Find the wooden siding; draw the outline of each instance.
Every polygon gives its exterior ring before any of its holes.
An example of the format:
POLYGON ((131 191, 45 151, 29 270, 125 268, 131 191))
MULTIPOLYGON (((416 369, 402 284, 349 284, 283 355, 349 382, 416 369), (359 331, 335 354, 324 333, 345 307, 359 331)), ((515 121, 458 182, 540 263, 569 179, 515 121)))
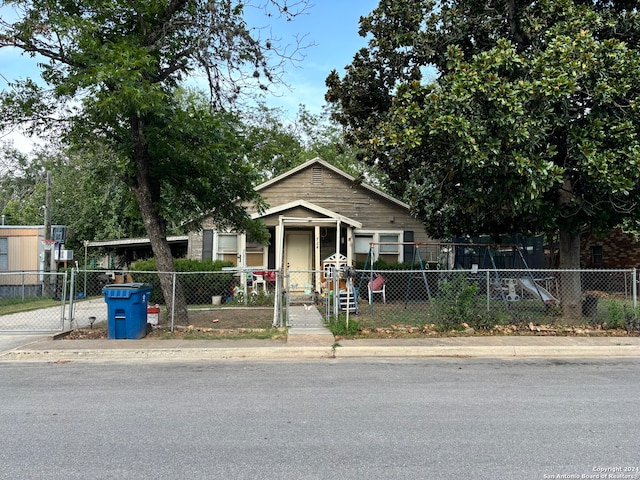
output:
MULTIPOLYGON (((318 164, 312 164, 307 168, 266 187, 260 192, 269 206, 274 207, 296 200, 303 200, 332 211, 338 214, 362 223, 362 230, 367 231, 400 230, 407 230, 414 231, 414 241, 423 242, 429 241, 429 237, 425 234, 422 223, 411 217, 407 208, 359 185, 333 171, 323 167, 322 184, 313 181, 319 177, 314 168, 318 169, 318 164)), ((318 216, 301 208, 286 213, 287 216, 318 216)), ((275 219, 269 219, 268 225, 274 224, 275 219)))
MULTIPOLYGON (((270 208, 276 208, 300 200, 305 201, 362 224, 355 232, 413 232, 413 242, 427 242, 432 241, 424 231, 422 223, 409 215, 408 208, 400 202, 393 201, 390 197, 359 184, 319 162, 310 161, 308 165, 280 178, 262 185, 259 191, 270 208)), ((278 225, 280 216, 305 218, 309 217, 316 218, 321 217, 320 213, 301 206, 296 206, 286 210, 271 214, 262 218, 266 226, 271 228, 278 225)), ((202 255, 202 232, 190 232, 189 237, 189 257, 200 259, 202 255)), ((203 223, 203 229, 215 228, 209 216, 203 223)), ((249 213, 256 213, 252 205, 245 205, 249 213)), ((312 221, 308 226, 314 226, 312 221)))

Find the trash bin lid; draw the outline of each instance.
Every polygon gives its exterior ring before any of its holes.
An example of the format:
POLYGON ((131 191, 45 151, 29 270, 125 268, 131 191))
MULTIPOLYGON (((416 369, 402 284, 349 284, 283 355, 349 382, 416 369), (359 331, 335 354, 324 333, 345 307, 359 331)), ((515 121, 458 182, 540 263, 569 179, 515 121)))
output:
POLYGON ((135 282, 133 283, 111 284, 105 285, 102 290, 109 289, 132 289, 149 288, 152 286, 149 284, 139 282, 135 282))

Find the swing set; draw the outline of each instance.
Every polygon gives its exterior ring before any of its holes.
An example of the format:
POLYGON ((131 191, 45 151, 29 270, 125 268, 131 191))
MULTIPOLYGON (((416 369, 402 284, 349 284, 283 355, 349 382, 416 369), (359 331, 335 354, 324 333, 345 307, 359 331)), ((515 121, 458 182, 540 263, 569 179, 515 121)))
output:
POLYGON ((408 303, 425 299, 431 302, 432 296, 427 277, 427 270, 433 273, 424 262, 421 252, 421 247, 433 248, 437 249, 438 255, 437 267, 442 273, 454 271, 454 265, 448 265, 450 256, 453 252, 456 258, 466 255, 466 249, 471 248, 476 258, 480 260, 480 251, 483 250, 482 261, 472 265, 471 272, 476 274, 479 268, 487 271, 487 288, 492 284, 496 293, 495 298, 501 300, 507 309, 510 302, 518 301, 521 297, 516 291, 516 285, 541 299, 546 306, 552 303, 559 304, 558 300, 536 282, 519 245, 515 244, 455 243, 387 242, 371 242, 363 270, 369 272, 360 278, 358 289, 361 293, 364 282, 368 280, 368 297, 370 308, 373 308, 373 294, 383 291, 383 299, 386 304, 386 295, 379 285, 376 289, 376 283, 384 283, 386 279, 374 271, 373 265, 376 251, 375 247, 381 245, 412 246, 412 253, 409 274, 404 294, 404 305, 406 309, 408 303), (516 278, 501 278, 498 266, 496 262, 496 252, 501 253, 498 258, 505 260, 511 259, 511 265, 499 265, 503 269, 515 269, 520 268, 527 273, 516 278), (440 265, 446 254, 447 270, 440 270, 440 265), (488 277, 491 270, 493 278, 488 277))
POLYGON ((374 271, 373 267, 375 252, 375 246, 386 245, 402 246, 409 245, 413 246, 412 253, 412 257, 410 269, 411 273, 408 279, 408 283, 405 290, 405 297, 404 301, 405 307, 412 299, 409 298, 412 291, 412 285, 417 280, 419 285, 423 285, 425 290, 419 293, 426 294, 426 298, 431 301, 431 293, 427 278, 425 265, 420 252, 420 246, 426 244, 410 242, 370 242, 370 246, 366 261, 365 260, 364 270, 369 272, 368 276, 362 275, 359 283, 358 290, 363 292, 362 287, 364 282, 368 277, 369 281, 368 286, 369 304, 371 309, 373 304, 373 294, 379 292, 383 292, 383 298, 386 304, 386 292, 379 289, 384 288, 385 279, 374 271), (383 285, 376 287, 376 283, 383 285))

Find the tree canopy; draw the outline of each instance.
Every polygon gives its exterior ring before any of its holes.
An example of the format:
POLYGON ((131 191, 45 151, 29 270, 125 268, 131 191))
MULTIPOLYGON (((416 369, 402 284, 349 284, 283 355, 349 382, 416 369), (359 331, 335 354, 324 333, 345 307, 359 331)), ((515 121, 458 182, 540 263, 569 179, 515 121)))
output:
POLYGON ((43 225, 46 200, 46 175, 48 170, 53 174, 51 216, 56 223, 68 226, 67 248, 74 249, 79 248, 84 240, 107 239, 144 236, 144 229, 136 203, 131 193, 110 168, 111 151, 101 151, 95 143, 90 151, 54 145, 39 148, 27 155, 6 144, 0 154, 0 160, 6 168, 0 177, 0 212, 5 216, 6 224, 19 225, 43 225))
MULTIPOLYGON (((425 223, 428 233, 440 238, 463 234, 492 234, 497 241, 502 234, 559 231, 574 242, 583 227, 604 231, 637 214, 640 182, 639 110, 640 22, 635 1, 546 0, 538 3, 526 0, 409 2, 381 0, 377 9, 361 20, 361 35, 371 35, 369 47, 358 52, 343 79, 334 72, 329 76, 327 99, 338 107, 335 117, 348 128, 349 140, 364 148, 363 159, 384 169, 391 177, 396 192, 402 194, 425 223)), ((575 268, 577 259, 566 251, 565 257, 575 268)))
MULTIPOLYGON (((291 19, 306 9, 306 0, 258 0, 246 2, 231 0, 73 0, 61 2, 52 0, 5 0, 2 8, 13 8, 14 13, 0 18, 0 47, 17 48, 42 60, 39 64, 44 86, 32 79, 14 81, 1 97, 0 128, 13 128, 15 124, 27 123, 35 134, 57 130, 68 143, 90 145, 94 139, 112 152, 110 166, 133 193, 160 271, 173 271, 173 259, 166 239, 167 225, 174 221, 176 215, 210 213, 220 224, 251 231, 254 238, 264 238, 264 229, 259 228, 240 205, 244 202, 262 204, 253 187, 253 170, 245 161, 241 146, 235 139, 236 118, 227 113, 243 92, 268 89, 269 83, 277 80, 283 61, 289 61, 296 49, 283 50, 275 39, 262 37, 263 31, 249 26, 244 15, 247 8, 263 8, 268 15, 279 15, 291 19), (198 73, 205 76, 210 96, 205 105, 192 96, 179 94, 178 87, 198 73)), ((187 313, 182 296, 177 295, 177 313, 186 319, 187 313)), ((165 298, 171 298, 171 279, 161 277, 165 298)))
MULTIPOLYGON (((580 268, 580 234, 583 229, 605 231, 638 214, 637 204, 640 192, 640 83, 637 74, 640 68, 640 21, 636 2, 588 0, 450 0, 415 2, 381 0, 378 8, 361 21, 361 34, 370 34, 369 48, 358 52, 342 80, 334 71, 328 78, 327 99, 338 106, 336 118, 348 127, 349 140, 365 148, 364 160, 379 166, 389 174, 396 191, 403 194, 430 234, 440 239, 458 235, 490 234, 498 243, 503 234, 559 231, 560 268, 580 268), (425 80, 432 71, 434 81, 425 80)), ((560 282, 563 314, 574 319, 580 315, 581 295, 580 276, 566 273, 560 282)))

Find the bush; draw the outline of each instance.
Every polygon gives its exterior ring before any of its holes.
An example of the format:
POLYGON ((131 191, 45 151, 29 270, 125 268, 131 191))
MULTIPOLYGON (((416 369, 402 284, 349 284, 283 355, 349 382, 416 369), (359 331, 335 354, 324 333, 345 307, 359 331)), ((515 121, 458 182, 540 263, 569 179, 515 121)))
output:
MULTIPOLYGON (((212 295, 225 297, 229 295, 233 279, 233 273, 220 273, 223 267, 232 267, 234 263, 226 261, 202 261, 186 259, 176 259, 174 263, 178 281, 181 286, 188 304, 210 304, 212 295), (203 272, 200 274, 194 273, 203 272)), ((131 267, 131 271, 135 272, 135 281, 151 284, 152 288, 150 303, 166 304, 162 293, 155 258, 135 262, 131 267), (139 272, 155 272, 147 274, 139 272)))
POLYGON ((349 323, 347 328, 346 318, 346 314, 340 314, 337 319, 337 320, 329 322, 328 327, 331 332, 334 336, 351 337, 356 335, 361 329, 362 323, 352 318, 349 319, 349 323))
POLYGON ((638 329, 639 325, 638 316, 638 312, 630 305, 616 301, 611 301, 607 306, 606 310, 607 312, 607 317, 603 324, 610 329, 620 329, 633 330, 638 329))
POLYGON ((441 326, 444 331, 460 329, 463 323, 483 329, 490 328, 488 322, 482 317, 479 298, 477 297, 478 287, 476 283, 470 284, 464 274, 454 275, 450 280, 441 283, 437 296, 434 300, 435 319, 435 323, 441 326))

